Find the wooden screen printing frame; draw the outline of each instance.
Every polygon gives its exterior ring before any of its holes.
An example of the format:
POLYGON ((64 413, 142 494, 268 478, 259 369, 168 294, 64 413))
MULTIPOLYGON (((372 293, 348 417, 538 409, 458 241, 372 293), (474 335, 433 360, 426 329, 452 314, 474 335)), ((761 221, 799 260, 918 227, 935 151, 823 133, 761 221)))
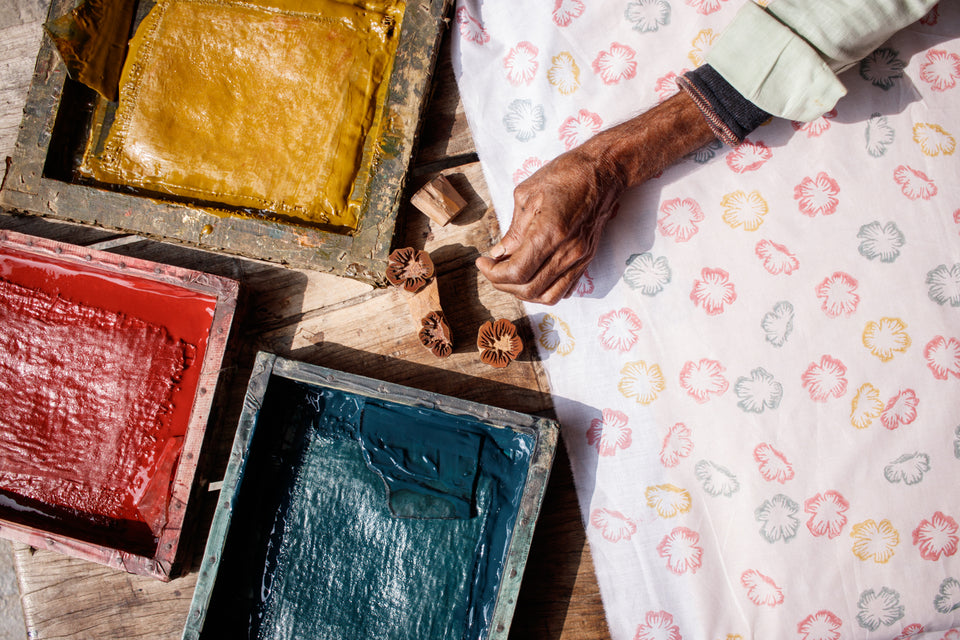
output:
MULTIPOLYGON (((13 157, 0 187, 0 204, 24 213, 73 221, 212 250, 303 268, 343 275, 382 286, 408 166, 417 137, 447 13, 452 0, 409 0, 406 6, 377 144, 378 154, 357 230, 349 235, 305 225, 229 215, 158 195, 146 196, 77 183, 70 167, 56 167, 60 150, 50 145, 53 140, 85 141, 90 135, 90 120, 77 121, 72 114, 79 109, 93 111, 90 105, 79 102, 104 99, 71 79, 49 36, 43 38, 13 157), (63 97, 82 93, 73 103, 63 97)), ((71 12, 76 0, 52 0, 48 20, 71 12)))
POLYGON ((239 285, 234 281, 204 273, 130 257, 95 250, 0 229, 0 247, 62 264, 82 272, 115 273, 124 277, 150 281, 184 289, 216 299, 204 356, 185 434, 183 447, 172 483, 166 523, 161 534, 153 557, 135 554, 0 518, 0 535, 5 538, 106 565, 118 569, 167 581, 171 579, 187 506, 192 492, 201 448, 237 303, 239 285))

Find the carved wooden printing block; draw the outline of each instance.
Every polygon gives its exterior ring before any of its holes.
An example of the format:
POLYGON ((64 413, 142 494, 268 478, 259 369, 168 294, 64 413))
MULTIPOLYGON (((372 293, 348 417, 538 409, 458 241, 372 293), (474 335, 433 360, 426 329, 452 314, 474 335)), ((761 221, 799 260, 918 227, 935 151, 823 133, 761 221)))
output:
POLYGON ((434 266, 427 252, 408 247, 395 250, 390 254, 386 275, 390 283, 411 293, 408 301, 411 317, 418 327, 418 337, 422 345, 429 350, 437 357, 448 357, 452 352, 452 334, 440 304, 439 295, 434 266))

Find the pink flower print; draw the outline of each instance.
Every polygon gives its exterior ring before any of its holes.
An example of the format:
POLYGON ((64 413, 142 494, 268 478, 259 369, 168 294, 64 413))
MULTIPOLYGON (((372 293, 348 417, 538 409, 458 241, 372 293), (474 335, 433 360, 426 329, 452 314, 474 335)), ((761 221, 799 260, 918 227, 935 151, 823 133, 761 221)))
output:
POLYGON ((585 12, 585 6, 582 0, 556 0, 554 10, 552 16, 554 22, 557 26, 564 27, 569 26, 573 20, 580 17, 585 12))
POLYGON ((928 200, 937 194, 937 188, 934 182, 922 172, 911 168, 905 165, 899 165, 894 172, 894 178, 896 183, 901 186, 902 193, 911 200, 928 200))
POLYGON ((539 67, 538 55, 539 49, 529 42, 522 41, 510 50, 503 60, 503 64, 507 74, 507 79, 513 86, 530 85, 539 67))
POLYGON ((717 11, 721 8, 723 0, 685 0, 686 4, 696 10, 700 15, 708 15, 717 11))
POLYGON ((644 622, 638 625, 636 633, 633 640, 682 640, 679 628, 674 623, 672 615, 664 611, 648 611, 644 622))
POLYGON ((817 402, 826 402, 830 397, 839 398, 845 393, 847 385, 846 372, 846 367, 841 361, 828 355, 823 355, 819 363, 811 363, 802 375, 802 386, 808 389, 811 399, 817 402))
POLYGON ((696 532, 684 527, 676 527, 658 544, 657 549, 659 556, 667 559, 667 568, 672 572, 679 575, 687 573, 694 574, 702 565, 703 548, 698 545, 700 538, 696 532))
POLYGON ((660 453, 660 460, 663 466, 670 468, 677 466, 682 458, 689 456, 693 448, 693 442, 690 429, 682 423, 677 423, 672 427, 664 438, 660 453))
POLYGON ((912 345, 912 339, 906 331, 907 324, 898 318, 882 318, 879 322, 869 321, 865 326, 862 336, 862 343, 875 356, 883 362, 887 362, 893 358, 896 353, 903 353, 912 345))
MULTIPOLYGON (((916 636, 924 632, 924 625, 917 623, 913 623, 903 628, 902 632, 893 640, 911 640, 916 636)), ((933 9, 937 9, 936 5, 933 9)))
POLYGON ((732 304, 737 298, 734 284, 729 281, 729 274, 723 269, 702 268, 701 273, 701 278, 694 281, 694 285, 689 298, 697 305, 702 307, 709 315, 717 315, 723 313, 727 305, 732 304))
POLYGON ((806 133, 809 138, 818 137, 832 126, 829 121, 837 116, 837 110, 833 109, 814 120, 810 122, 801 122, 793 121, 792 126, 795 131, 802 131, 806 133))
POLYGON ((840 630, 842 626, 842 621, 837 615, 830 611, 826 610, 821 610, 808 616, 797 625, 797 631, 800 635, 802 640, 839 640, 841 636, 840 630))
POLYGON ((927 53, 926 60, 920 67, 920 76, 921 80, 931 85, 931 89, 938 92, 946 91, 956 86, 956 82, 960 75, 960 58, 957 54, 937 49, 932 49, 927 53))
POLYGON ((792 466, 787 459, 787 457, 768 443, 762 443, 754 449, 754 460, 758 463, 761 476, 768 482, 776 482, 783 484, 794 478, 795 474, 792 466))
POLYGON ((613 85, 625 80, 635 78, 637 71, 636 52, 628 46, 615 42, 613 42, 608 50, 601 51, 593 62, 592 67, 606 85, 613 85))
POLYGON ((947 380, 949 375, 960 378, 960 341, 952 337, 948 339, 938 335, 929 342, 924 349, 924 357, 927 365, 937 380, 947 380))
POLYGON ((482 45, 490 41, 490 37, 480 22, 470 14, 466 7, 460 7, 456 13, 456 20, 459 26, 460 34, 467 40, 482 45))
POLYGON ((579 297, 584 297, 594 292, 594 285, 592 277, 590 275, 588 270, 585 270, 578 282, 578 283, 575 289, 575 294, 579 297))
POLYGON ((596 447, 600 456, 613 456, 618 449, 628 449, 632 443, 632 430, 627 426, 628 416, 623 412, 611 409, 602 409, 602 419, 593 419, 586 435, 588 444, 596 447))
POLYGON ((564 143, 565 149, 569 150, 581 144, 594 135, 602 126, 602 118, 597 114, 584 109, 580 109, 578 114, 567 118, 559 128, 559 140, 564 143))
POLYGON ((755 254, 763 261, 763 265, 766 271, 773 275, 784 274, 789 275, 799 267, 799 261, 795 255, 791 253, 786 246, 765 239, 758 242, 755 248, 755 254))
POLYGON ((695 235, 698 231, 697 223, 704 219, 704 214, 700 206, 695 200, 688 198, 676 198, 664 202, 660 208, 661 217, 657 221, 658 228, 664 236, 673 237, 676 242, 685 242, 695 235))
POLYGON ((958 530, 958 523, 952 518, 937 510, 930 520, 924 519, 912 533, 913 544, 917 546, 923 559, 937 562, 942 556, 953 556, 957 551, 960 538, 957 534, 958 530))
POLYGON ((824 172, 819 172, 815 178, 805 177, 801 183, 794 187, 794 199, 798 200, 799 210, 805 215, 812 217, 819 215, 831 215, 835 213, 839 202, 837 196, 839 189, 837 182, 824 172))
POLYGON ((747 595, 751 602, 758 606, 767 606, 774 607, 784 602, 784 596, 782 591, 771 578, 755 570, 747 570, 741 576, 741 585, 747 589, 747 595))
POLYGON ((593 511, 590 521, 593 526, 598 529, 603 538, 610 542, 616 543, 622 540, 629 540, 637 531, 637 525, 634 521, 617 511, 604 508, 598 508, 593 511))
POLYGON ((818 493, 804 502, 804 511, 811 515, 806 524, 808 529, 813 536, 820 537, 826 535, 830 539, 837 537, 841 532, 847 521, 846 512, 850 506, 847 500, 838 492, 830 490, 822 494, 818 493))
POLYGON ((679 74, 672 71, 657 79, 654 87, 659 99, 661 102, 674 95, 680 91, 680 87, 677 83, 678 76, 682 75, 688 71, 684 69, 679 72, 679 74))
POLYGON ((772 151, 761 141, 753 142, 746 139, 742 144, 726 155, 726 161, 729 167, 736 173, 740 174, 758 169, 772 157, 772 151))
POLYGON ((598 324, 601 330, 599 339, 602 347, 609 351, 615 350, 624 353, 630 350, 637 342, 638 334, 642 327, 640 319, 631 309, 625 307, 618 310, 613 310, 600 317, 598 324))
POLYGON ((843 272, 836 272, 824 279, 816 288, 816 295, 821 301, 821 308, 829 317, 834 318, 844 315, 852 315, 856 310, 860 299, 856 291, 859 282, 848 274, 843 272))
POLYGON ((881 414, 880 419, 883 425, 890 430, 895 430, 901 426, 910 424, 917 418, 917 408, 919 401, 914 390, 910 389, 904 389, 888 401, 884 410, 881 414))
POLYGON ((535 157, 528 157, 523 163, 520 168, 515 171, 512 176, 514 186, 518 185, 532 175, 544 165, 543 161, 535 157))
POLYGON ((680 373, 680 387, 698 403, 705 403, 711 395, 721 396, 728 388, 729 384, 723 375, 724 367, 717 361, 702 358, 697 364, 692 361, 686 362, 680 373))

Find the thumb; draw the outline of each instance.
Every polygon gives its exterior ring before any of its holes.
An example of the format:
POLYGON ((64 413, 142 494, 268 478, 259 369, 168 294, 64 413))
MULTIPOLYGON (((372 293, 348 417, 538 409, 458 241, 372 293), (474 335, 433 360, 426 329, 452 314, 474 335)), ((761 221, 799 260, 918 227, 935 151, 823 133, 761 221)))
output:
POLYGON ((512 224, 511 227, 498 243, 491 247, 487 253, 489 257, 495 260, 507 257, 513 254, 521 247, 522 241, 512 224))

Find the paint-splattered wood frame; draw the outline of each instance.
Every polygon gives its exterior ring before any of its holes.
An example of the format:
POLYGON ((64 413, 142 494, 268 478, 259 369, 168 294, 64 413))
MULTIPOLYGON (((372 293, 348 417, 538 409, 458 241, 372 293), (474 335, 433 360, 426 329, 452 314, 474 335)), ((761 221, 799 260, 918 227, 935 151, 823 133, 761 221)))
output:
MULTIPOLYGON (((357 231, 348 233, 248 216, 232 216, 194 204, 82 184, 74 175, 70 160, 59 157, 65 145, 80 145, 90 137, 90 114, 101 97, 67 77, 67 72, 51 40, 44 36, 12 161, 7 170, 0 193, 0 204, 26 213, 74 221, 317 271, 326 271, 382 285, 407 169, 418 132, 447 12, 452 0, 411 0, 407 3, 376 149, 376 157, 357 231)), ((51 19, 70 12, 76 0, 53 0, 49 15, 51 19)))
POLYGON ((197 640, 201 637, 230 527, 260 410, 272 378, 282 378, 314 386, 346 392, 409 407, 437 410, 451 415, 468 417, 483 423, 532 435, 536 443, 529 465, 516 522, 510 542, 495 605, 486 636, 476 640, 507 640, 535 525, 543 500, 559 438, 559 424, 552 420, 519 413, 295 361, 262 352, 257 357, 248 386, 239 423, 219 497, 190 609, 182 636, 183 640, 197 640))
POLYGON ((0 229, 0 247, 60 264, 74 271, 116 275, 124 278, 158 283, 216 299, 196 390, 185 433, 183 446, 174 476, 170 480, 172 486, 165 525, 159 537, 154 556, 139 555, 29 526, 0 517, 0 537, 26 543, 35 548, 41 548, 100 563, 117 569, 166 581, 171 579, 180 540, 185 514, 192 492, 199 491, 194 482, 199 456, 236 307, 239 287, 235 281, 199 272, 54 241, 0 229))

